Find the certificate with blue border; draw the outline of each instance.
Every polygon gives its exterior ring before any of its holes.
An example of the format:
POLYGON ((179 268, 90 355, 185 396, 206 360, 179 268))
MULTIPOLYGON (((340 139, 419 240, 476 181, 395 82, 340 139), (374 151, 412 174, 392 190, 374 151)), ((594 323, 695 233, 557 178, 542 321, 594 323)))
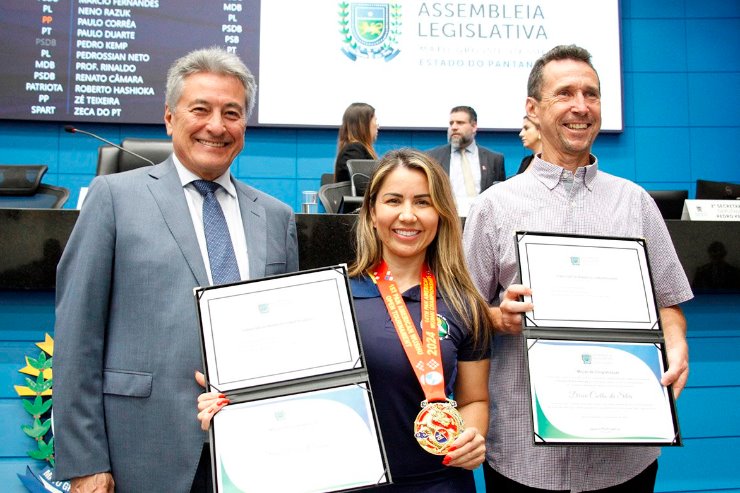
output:
POLYGON ((341 492, 387 484, 392 480, 379 427, 355 316, 345 265, 340 265, 249 281, 194 289, 201 331, 201 341, 207 388, 225 394, 231 402, 214 416, 210 430, 210 443, 215 493, 241 493, 270 491, 311 492, 341 492))
POLYGON ((669 390, 659 383, 664 369, 661 346, 653 343, 631 342, 601 342, 528 339, 528 356, 534 437, 536 443, 593 443, 674 444, 677 430, 669 390))
POLYGON ((377 428, 367 388, 354 384, 290 395, 239 403, 227 406, 214 417, 213 446, 216 472, 217 490, 224 493, 281 491, 292 492, 313 492, 342 491, 377 484, 385 478, 385 465, 375 432, 377 428))
POLYGON ((672 389, 661 384, 661 378, 667 367, 664 339, 652 284, 645 240, 640 239, 527 232, 516 232, 516 242, 522 283, 532 288, 532 294, 523 298, 535 307, 522 317, 531 401, 532 434, 535 445, 593 444, 628 445, 682 445, 672 389))

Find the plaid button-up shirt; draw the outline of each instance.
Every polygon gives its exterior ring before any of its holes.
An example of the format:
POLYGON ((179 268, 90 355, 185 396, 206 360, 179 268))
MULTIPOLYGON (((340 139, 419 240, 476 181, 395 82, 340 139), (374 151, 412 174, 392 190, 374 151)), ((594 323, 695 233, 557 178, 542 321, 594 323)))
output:
MULTIPOLYGON (((691 299, 692 293, 664 222, 653 200, 642 188, 627 180, 599 171, 597 163, 578 168, 574 173, 535 157, 528 171, 491 187, 476 200, 466 221, 464 243, 469 270, 478 288, 491 305, 499 306, 504 288, 519 281, 514 234, 517 230, 530 231, 645 238, 658 307, 672 306, 691 299)), ((510 479, 532 487, 554 490, 586 491, 608 487, 625 482, 642 471, 659 456, 659 447, 592 446, 534 446, 532 442, 531 404, 527 378, 523 336, 495 334, 493 345, 489 385, 491 409, 486 458, 493 468, 510 479)))

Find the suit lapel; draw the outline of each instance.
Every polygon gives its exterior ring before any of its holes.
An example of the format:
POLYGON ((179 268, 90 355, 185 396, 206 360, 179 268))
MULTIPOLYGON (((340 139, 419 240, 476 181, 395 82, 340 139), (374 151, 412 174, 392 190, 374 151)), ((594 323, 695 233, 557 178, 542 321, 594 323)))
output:
POLYGON ((450 172, 451 158, 451 154, 452 150, 451 145, 447 145, 440 161, 441 165, 449 177, 450 172))
POLYGON ((172 159, 168 158, 165 162, 153 168, 149 175, 153 178, 148 185, 170 232, 179 246, 195 278, 200 286, 209 286, 208 277, 194 230, 193 223, 180 180, 172 159))
POLYGON ((488 156, 486 152, 480 147, 478 147, 478 152, 479 162, 481 173, 481 178, 480 182, 481 186, 481 192, 485 190, 489 185, 490 187, 489 175, 491 172, 490 168, 493 164, 488 162, 488 156))
POLYGON ((249 275, 250 279, 265 277, 266 267, 267 232, 266 230, 266 216, 264 208, 257 201, 257 196, 251 188, 232 177, 234 183, 237 191, 238 200, 247 244, 247 251, 249 263, 249 275))

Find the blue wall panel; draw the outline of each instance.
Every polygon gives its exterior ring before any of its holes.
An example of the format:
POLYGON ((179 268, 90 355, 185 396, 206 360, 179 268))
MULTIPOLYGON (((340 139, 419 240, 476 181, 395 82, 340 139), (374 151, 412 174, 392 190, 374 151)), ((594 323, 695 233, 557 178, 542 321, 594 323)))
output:
MULTIPOLYGON (((681 425, 681 432, 684 439, 697 438, 713 438, 740 437, 740 408, 736 405, 727 405, 740 402, 740 386, 726 387, 716 387, 702 388, 688 388, 683 392, 678 400, 678 414, 681 425)), ((740 368, 736 361, 733 369, 737 372, 740 368)), ((692 353, 695 348, 692 344, 692 353)), ((694 380, 694 374, 690 379, 694 380)))
POLYGON ((685 73, 640 73, 633 73, 634 90, 635 126, 670 127, 685 126, 689 123, 688 112, 689 104, 687 100, 688 85, 685 73))
POLYGON ((333 129, 320 129, 318 130, 301 130, 303 138, 297 140, 296 146, 297 160, 297 176, 300 178, 320 178, 320 174, 333 172, 334 162, 337 144, 337 131, 333 129))
MULTIPOLYGON (((714 338, 733 338, 740 337, 740 295, 729 295, 699 296, 682 305, 688 324, 692 330, 688 333, 689 337, 714 338)), ((736 359, 740 357, 740 352, 735 345, 724 348, 728 355, 733 354, 732 358, 736 359)), ((739 252, 730 252, 727 261, 737 265, 738 262, 734 260, 739 252)), ((711 240, 721 240, 721 238, 713 238, 711 240)))
POLYGON ((28 493, 28 491, 21 483, 16 476, 16 474, 25 471, 26 465, 30 463, 28 457, 5 457, 0 459, 0 477, 3 482, 3 493, 28 493))
MULTIPOLYGON (((701 389, 732 389, 732 393, 740 391, 740 359, 736 353, 737 348, 740 347, 740 337, 726 338, 698 338, 694 336, 698 329, 690 324, 691 331, 689 340, 690 348, 690 366, 689 391, 701 389)), ((726 412, 733 413, 732 407, 738 410, 738 406, 731 406, 731 402, 740 403, 740 396, 735 394, 736 399, 727 401, 726 412)), ((732 427, 740 427, 740 419, 735 423, 726 424, 732 427)), ((702 404, 699 400, 696 407, 701 408, 702 404)), ((733 434, 740 437, 740 430, 733 434)), ((725 411, 725 406, 720 410, 725 411)))
POLYGON ((690 129, 691 153, 691 179, 709 179, 721 181, 738 181, 737 171, 740 166, 734 158, 732 150, 740 140, 740 127, 732 126, 728 127, 694 127, 690 129))
MULTIPOLYGON (((737 72, 737 65, 731 62, 740 58, 740 18, 730 19, 717 19, 695 20, 687 25, 685 42, 687 53, 687 70, 692 71, 737 72), (716 36, 705 36, 709 32, 715 32, 716 36)), ((739 2, 731 1, 726 3, 737 5, 739 2)))
POLYGON ((684 492, 737 491, 740 487, 737 469, 737 450, 740 450, 740 437, 731 438, 715 438, 686 440, 684 447, 676 448, 664 448, 659 464, 658 478, 655 492, 684 492))
POLYGON ((650 188, 646 182, 655 182, 690 176, 690 163, 685 157, 690 155, 689 129, 685 127, 667 128, 643 127, 635 129, 635 152, 637 181, 643 184, 646 188, 650 188))
MULTIPOLYGON (((649 189, 686 188, 693 196, 696 178, 740 182, 740 168, 731 154, 740 138, 740 18, 739 0, 621 0, 625 132, 601 135, 594 146, 604 170, 636 181, 649 189)), ((739 419, 740 391, 740 296, 704 296, 685 304, 691 351, 691 373, 688 386, 678 401, 679 414, 686 443, 684 447, 665 449, 661 460, 656 491, 740 491, 740 479, 736 464, 740 441, 739 419)), ((53 326, 53 292, 0 292, 0 443, 0 490, 14 492, 23 491, 14 474, 33 461, 25 456, 28 440, 19 429, 24 414, 11 384, 24 382, 17 370, 23 366, 23 354, 36 354, 36 345, 53 326)), ((332 172, 336 149, 336 129, 276 128, 248 128, 245 149, 232 170, 237 177, 299 209, 301 190, 317 189, 321 173, 332 172)), ((9 163, 45 164, 50 167, 45 182, 71 188, 67 208, 76 205, 79 187, 87 185, 95 173, 98 141, 81 134, 73 135, 64 132, 62 124, 0 121, 0 162, 9 163)), ((377 149, 381 153, 404 145, 427 149, 446 142, 445 131, 412 131, 383 129, 383 114, 378 115, 381 126, 377 149)), ((514 131, 480 132, 478 143, 505 153, 507 174, 513 174, 526 153, 514 131)), ((118 143, 125 137, 166 138, 164 125, 116 125, 90 124, 79 126, 118 143)), ((448 115, 441 115, 433 124, 445 124, 448 115)))
MULTIPOLYGON (((630 69, 637 72, 679 72, 687 70, 686 55, 686 23, 684 19, 651 20, 643 19, 634 19, 629 23, 632 31, 631 43, 629 51, 632 64, 630 69)), ((626 41, 622 43, 627 48, 626 41)))
POLYGON ((0 290, 0 341, 34 340, 43 341, 43 333, 53 331, 54 315, 54 292, 46 292, 4 291, 0 290))
POLYGON ((632 72, 625 72, 623 74, 623 123, 626 131, 635 125, 635 86, 634 76, 632 72))
POLYGON ((738 128, 738 108, 740 108, 740 93, 737 89, 740 85, 740 72, 735 71, 731 73, 688 73, 689 122, 693 126, 726 127, 738 128))
MULTIPOLYGON (((30 415, 26 413, 24 409, 19 403, 19 399, 0 399, 0 416, 3 416, 3 422, 0 428, 0 457, 21 457, 26 456, 27 451, 36 448, 34 441, 23 433, 21 429, 21 425, 30 425, 33 421, 30 415)), ((33 463, 34 461, 29 457, 28 462, 33 463)))
MULTIPOLYGON (((683 0, 623 0, 621 3, 623 17, 642 19, 653 19, 680 18, 684 16, 685 8, 683 0)), ((691 2, 696 0, 687 0, 691 2)))
POLYGON ((270 132, 263 129, 248 129, 245 140, 245 149, 240 156, 238 169, 236 174, 246 180, 253 178, 277 178, 289 180, 296 178, 296 140, 294 131, 270 132))
POLYGON ((686 16, 693 18, 713 17, 724 18, 740 18, 740 2, 729 0, 709 0, 699 1, 691 0, 686 2, 686 16))
POLYGON ((636 180, 636 151, 634 143, 634 129, 630 128, 619 134, 603 134, 598 137, 592 151, 598 156, 600 169, 609 173, 632 180, 636 180))

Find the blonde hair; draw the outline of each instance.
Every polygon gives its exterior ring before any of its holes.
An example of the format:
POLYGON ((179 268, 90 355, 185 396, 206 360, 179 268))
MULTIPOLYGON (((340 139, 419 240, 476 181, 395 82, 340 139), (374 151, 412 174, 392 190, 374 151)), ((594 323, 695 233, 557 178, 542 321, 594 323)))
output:
POLYGON ((369 182, 355 227, 356 261, 350 266, 350 276, 366 275, 367 270, 378 264, 382 259, 383 246, 374 228, 371 215, 378 193, 389 174, 400 167, 421 171, 427 178, 432 203, 439 216, 437 235, 426 249, 426 261, 436 278, 439 291, 465 327, 469 328, 476 346, 488 343, 493 330, 493 324, 487 304, 477 290, 470 276, 465 263, 462 245, 462 228, 448 178, 441 166, 422 152, 410 148, 387 152, 380 161, 369 182))

